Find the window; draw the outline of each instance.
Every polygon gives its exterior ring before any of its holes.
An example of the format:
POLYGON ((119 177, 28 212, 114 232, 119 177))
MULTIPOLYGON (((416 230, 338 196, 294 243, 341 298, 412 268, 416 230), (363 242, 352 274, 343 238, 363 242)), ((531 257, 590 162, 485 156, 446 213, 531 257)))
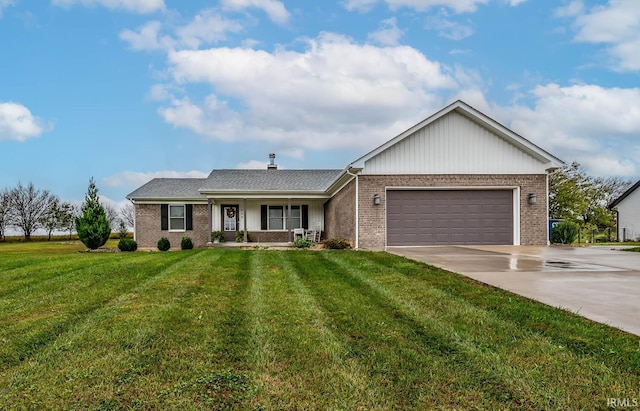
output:
MULTIPOLYGON (((288 208, 285 206, 264 206, 266 209, 267 221, 267 225, 266 229, 271 230, 283 230, 287 229, 288 217, 287 212, 288 208)), ((302 212, 300 206, 291 206, 291 229, 302 228, 302 212)))
POLYGON ((185 231, 185 205, 169 205, 169 229, 177 231, 185 231))
POLYGON ((300 228, 302 228, 301 213, 300 207, 298 206, 292 206, 291 211, 291 229, 300 228))
POLYGON ((284 207, 280 206, 268 206, 268 230, 281 230, 285 228, 284 219, 284 207))
POLYGON ((164 204, 160 204, 160 216, 161 230, 166 231, 166 230, 177 231, 188 231, 193 230, 193 204, 176 205, 164 204))

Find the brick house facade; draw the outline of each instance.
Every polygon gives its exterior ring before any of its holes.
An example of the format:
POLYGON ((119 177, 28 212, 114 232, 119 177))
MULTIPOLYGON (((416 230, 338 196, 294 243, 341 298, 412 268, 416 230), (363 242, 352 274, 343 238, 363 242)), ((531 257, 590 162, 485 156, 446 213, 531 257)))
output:
POLYGON ((136 239, 141 247, 154 247, 160 237, 168 237, 176 246, 184 235, 189 235, 197 246, 204 246, 210 241, 210 232, 215 229, 248 230, 248 241, 271 242, 291 241, 293 231, 322 230, 323 238, 338 237, 348 240, 358 249, 383 249, 391 245, 488 244, 547 245, 548 189, 547 180, 549 171, 562 166, 563 162, 526 139, 462 102, 456 101, 340 170, 278 170, 273 163, 264 170, 215 170, 205 179, 154 179, 129 195, 136 208, 136 239), (168 216, 161 211, 161 205, 166 203, 189 204, 190 226, 181 230, 166 230, 168 216), (464 199, 433 208, 427 196, 446 192, 464 199), (238 204, 237 219, 226 226, 224 204, 238 204), (390 211, 396 193, 415 196, 390 211), (480 193, 488 203, 478 205, 475 193, 480 193), (447 237, 448 223, 454 235, 447 237), (392 238, 390 233, 399 231, 400 235, 392 238), (491 224, 499 228, 495 236, 491 224), (405 207, 413 211, 402 214, 405 207), (414 239, 403 243, 403 237, 414 239))
POLYGON ((192 230, 178 231, 163 230, 161 226, 161 204, 135 204, 135 217, 136 227, 144 227, 144 230, 136 230, 136 240, 140 247, 155 247, 160 238, 165 237, 169 239, 172 248, 180 247, 182 237, 187 236, 191 238, 194 244, 203 245, 210 241, 210 232, 208 232, 208 209, 207 204, 193 204, 193 211, 192 230))
POLYGON ((392 176, 376 175, 360 175, 359 180, 359 218, 361 222, 359 226, 359 247, 370 249, 382 249, 386 247, 385 224, 386 189, 396 187, 422 187, 426 188, 441 187, 517 187, 521 194, 519 208, 527 211, 520 213, 520 245, 547 245, 547 208, 545 203, 530 205, 527 199, 528 193, 534 193, 541 198, 545 198, 547 188, 546 175, 396 175, 392 176), (380 195, 382 203, 378 206, 373 204, 371 199, 375 193, 380 195))

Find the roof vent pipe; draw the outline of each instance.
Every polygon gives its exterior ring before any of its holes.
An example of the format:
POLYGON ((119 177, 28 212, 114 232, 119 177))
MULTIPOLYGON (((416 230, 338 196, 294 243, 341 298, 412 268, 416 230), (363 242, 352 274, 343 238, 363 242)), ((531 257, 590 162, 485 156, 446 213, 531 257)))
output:
POLYGON ((270 153, 269 156, 269 163, 267 167, 268 170, 275 170, 277 169, 277 165, 275 163, 275 157, 276 157, 275 153, 270 153))

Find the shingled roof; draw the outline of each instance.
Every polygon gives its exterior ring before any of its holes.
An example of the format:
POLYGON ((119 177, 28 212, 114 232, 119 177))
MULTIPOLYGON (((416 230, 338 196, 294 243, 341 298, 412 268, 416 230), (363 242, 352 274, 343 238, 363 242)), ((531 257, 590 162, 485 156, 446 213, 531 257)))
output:
POLYGON ((251 191, 324 191, 341 174, 342 170, 324 170, 320 169, 312 170, 213 170, 205 181, 199 191, 204 192, 231 191, 240 191, 244 192, 251 191))
POLYGON ((292 192, 324 192, 341 174, 343 170, 329 170, 325 169, 311 170, 247 170, 224 169, 220 170, 213 170, 207 178, 155 178, 128 195, 128 199, 197 199, 203 197, 202 193, 223 192, 260 192, 269 191, 292 192))
POLYGON ((205 178, 155 178, 134 191, 127 196, 128 199, 197 199, 202 197, 198 190, 204 184, 205 178))

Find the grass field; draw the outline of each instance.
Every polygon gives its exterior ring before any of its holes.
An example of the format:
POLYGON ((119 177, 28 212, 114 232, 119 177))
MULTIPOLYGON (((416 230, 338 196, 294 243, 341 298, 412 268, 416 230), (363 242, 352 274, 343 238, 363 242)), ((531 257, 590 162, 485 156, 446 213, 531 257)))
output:
POLYGON ((168 252, 106 253, 79 253, 77 244, 51 244, 48 249, 0 243, 0 409, 519 409, 605 409, 610 398, 640 398, 640 339, 600 324, 481 285, 457 275, 386 253, 343 251, 200 250, 168 252))

